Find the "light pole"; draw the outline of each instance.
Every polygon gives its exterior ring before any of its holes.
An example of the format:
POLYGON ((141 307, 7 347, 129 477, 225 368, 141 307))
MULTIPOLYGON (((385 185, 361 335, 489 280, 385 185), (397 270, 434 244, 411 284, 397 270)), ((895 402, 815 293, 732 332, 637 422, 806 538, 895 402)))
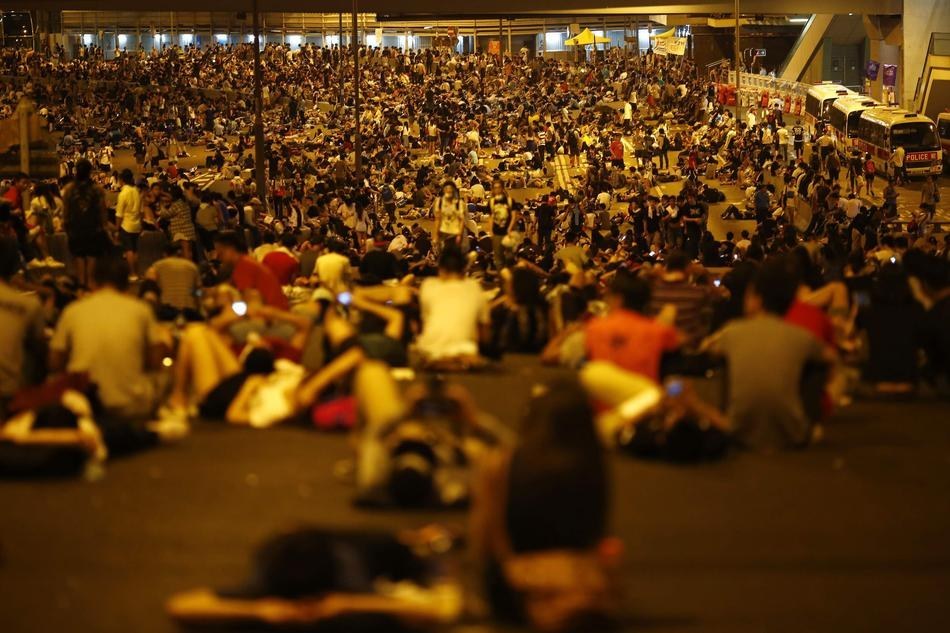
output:
POLYGON ((353 37, 352 46, 354 65, 354 74, 353 78, 354 92, 354 120, 355 124, 354 141, 355 160, 354 165, 354 171, 356 179, 359 182, 361 178, 361 152, 362 148, 360 124, 360 70, 359 57, 360 53, 358 35, 358 11, 357 0, 353 0, 352 5, 352 23, 353 37))
POLYGON ((736 83, 735 106, 735 126, 737 137, 739 133, 740 99, 741 72, 740 69, 740 23, 739 0, 735 0, 734 4, 735 18, 735 37, 734 46, 735 68, 736 83))
POLYGON ((255 148, 255 179, 257 187, 257 193, 260 200, 266 204, 266 179, 264 171, 264 157, 265 145, 262 112, 263 108, 262 85, 262 72, 260 50, 260 20, 258 8, 258 0, 253 1, 253 18, 254 44, 253 48, 254 104, 255 119, 254 124, 255 148))

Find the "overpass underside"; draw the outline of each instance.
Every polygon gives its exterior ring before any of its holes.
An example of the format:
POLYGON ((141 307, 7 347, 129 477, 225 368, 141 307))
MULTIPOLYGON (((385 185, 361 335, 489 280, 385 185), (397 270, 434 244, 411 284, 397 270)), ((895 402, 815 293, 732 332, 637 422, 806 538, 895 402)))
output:
MULTIPOLYGON (((673 26, 690 26, 690 53, 703 65, 733 56, 734 2, 717 0, 694 0, 685 4, 661 4, 648 0, 631 0, 605 8, 605 0, 482 0, 475 11, 469 0, 327 0, 316 5, 310 0, 162 0, 148 7, 161 16, 158 20, 141 19, 149 12, 130 12, 130 0, 31 0, 26 8, 20 0, 0 0, 0 9, 28 8, 37 13, 63 13, 63 31, 83 36, 111 31, 115 39, 130 22, 153 33, 185 31, 193 24, 195 33, 220 34, 224 20, 231 31, 246 33, 252 11, 263 13, 267 42, 276 34, 308 42, 307 34, 320 33, 319 43, 326 43, 339 13, 349 14, 355 8, 361 14, 360 27, 364 33, 425 37, 452 26, 456 34, 471 38, 471 51, 480 49, 479 39, 495 35, 511 48, 545 49, 545 36, 538 35, 579 25, 614 35, 619 46, 649 46, 650 35, 673 26), (86 15, 78 26, 66 16, 86 15), (312 23, 319 16, 319 29, 312 23)), ((898 67, 895 101, 917 109, 933 94, 939 103, 943 89, 933 90, 917 81, 926 75, 942 82, 946 68, 929 53, 933 32, 950 32, 950 3, 945 0, 740 0, 742 50, 767 50, 765 57, 742 61, 746 68, 753 62, 787 80, 808 82, 834 81, 882 99, 885 90, 880 77, 868 82, 863 70, 869 60, 898 67)), ((349 40, 341 32, 336 42, 349 40)))

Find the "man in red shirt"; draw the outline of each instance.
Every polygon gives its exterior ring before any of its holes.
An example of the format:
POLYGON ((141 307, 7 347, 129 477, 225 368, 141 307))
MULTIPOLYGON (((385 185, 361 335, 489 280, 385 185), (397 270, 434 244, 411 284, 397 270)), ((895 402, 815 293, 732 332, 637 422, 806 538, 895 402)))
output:
POLYGON ((236 233, 229 231, 224 231, 217 234, 214 238, 215 247, 219 260, 224 264, 231 267, 231 283, 243 293, 248 290, 254 290, 258 292, 264 304, 285 310, 289 309, 289 303, 282 291, 280 282, 271 270, 247 255, 246 246, 236 233))
POLYGON ((12 211, 22 213, 23 211, 23 192, 27 190, 30 184, 29 177, 23 173, 19 173, 13 177, 11 187, 3 194, 3 198, 10 203, 12 211))
POLYGON ((611 156, 611 162, 613 167, 621 170, 625 168, 624 157, 624 148, 620 136, 615 136, 609 147, 611 156))
POLYGON ((679 348, 682 338, 675 328, 643 314, 650 298, 650 287, 647 282, 625 271, 619 271, 613 279, 606 297, 609 308, 609 313, 588 323, 585 330, 585 342, 588 361, 607 361, 627 371, 647 377, 656 383, 660 382, 660 364, 664 353, 679 348))
POLYGON ((296 246, 296 241, 293 235, 288 234, 283 237, 279 248, 265 255, 261 263, 275 275, 282 286, 291 285, 296 277, 299 276, 300 268, 299 260, 294 254, 292 249, 296 246))
POLYGON ((836 344, 833 324, 829 316, 821 309, 797 298, 794 302, 785 316, 785 321, 803 328, 809 331, 818 339, 830 347, 834 348, 836 344))

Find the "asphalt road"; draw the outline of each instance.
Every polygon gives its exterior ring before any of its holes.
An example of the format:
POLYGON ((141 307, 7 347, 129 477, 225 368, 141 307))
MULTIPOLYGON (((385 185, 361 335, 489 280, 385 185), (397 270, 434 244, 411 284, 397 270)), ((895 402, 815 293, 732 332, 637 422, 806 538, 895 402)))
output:
MULTIPOLYGON (((805 452, 768 455, 740 454, 714 464, 684 467, 614 457, 611 531, 626 543, 626 630, 670 633, 950 631, 950 608, 945 595, 950 582, 950 407, 931 401, 917 403, 858 403, 834 416, 824 443, 805 452)), ((419 525, 434 519, 463 525, 464 513, 368 512, 350 506, 351 488, 332 477, 333 463, 347 455, 345 438, 290 427, 257 431, 199 424, 185 442, 111 463, 101 481, 0 483, 0 619, 2 630, 19 633, 67 631, 159 633, 177 630, 161 609, 170 593, 197 585, 234 586, 245 577, 248 551, 266 534, 301 523, 382 529, 419 525)), ((530 360, 511 357, 497 373, 463 378, 484 408, 515 425, 532 384, 550 374, 530 360)), ((473 622, 457 626, 456 631, 495 631, 493 624, 473 622)))

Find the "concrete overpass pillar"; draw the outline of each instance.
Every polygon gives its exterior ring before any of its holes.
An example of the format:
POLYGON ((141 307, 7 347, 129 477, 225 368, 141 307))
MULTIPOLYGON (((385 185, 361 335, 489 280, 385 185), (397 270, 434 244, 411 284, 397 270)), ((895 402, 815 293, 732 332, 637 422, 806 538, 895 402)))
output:
POLYGON ((914 99, 917 81, 924 69, 931 33, 936 32, 945 32, 950 30, 950 3, 945 0, 903 0, 903 32, 909 36, 903 41, 902 60, 898 70, 900 86, 901 104, 910 109, 914 108, 914 99))
MULTIPOLYGON (((877 61, 882 64, 889 64, 898 65, 898 84, 895 93, 900 100, 902 93, 900 89, 903 84, 903 73, 900 69, 901 63, 901 51, 904 30, 899 16, 888 16, 864 15, 863 20, 867 39, 865 59, 877 61)), ((870 97, 883 102, 883 73, 879 71, 878 78, 870 83, 870 97)))

